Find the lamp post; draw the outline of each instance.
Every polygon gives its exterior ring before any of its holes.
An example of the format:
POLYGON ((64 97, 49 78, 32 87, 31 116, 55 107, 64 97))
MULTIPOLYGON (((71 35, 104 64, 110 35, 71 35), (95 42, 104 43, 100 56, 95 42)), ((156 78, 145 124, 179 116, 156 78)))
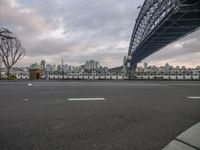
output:
POLYGON ((63 63, 64 61, 62 59, 62 79, 64 79, 64 67, 63 63))
POLYGON ((49 80, 49 69, 48 71, 46 67, 44 67, 44 71, 46 80, 49 80))
POLYGON ((127 66, 128 72, 129 80, 131 80, 131 67, 130 69, 131 66, 130 61, 132 60, 132 56, 130 54, 127 58, 127 66))
POLYGON ((200 70, 199 72, 199 81, 200 79, 200 70))
POLYGON ((128 73, 127 71, 128 75, 128 77, 131 81, 131 75, 130 66, 130 62, 127 63, 128 73))
POLYGON ((2 67, 2 62, 0 60, 0 79, 1 81, 1 77, 2 67))
POLYGON ((191 80, 195 79, 193 77, 193 72, 192 69, 190 75, 191 73, 191 80))

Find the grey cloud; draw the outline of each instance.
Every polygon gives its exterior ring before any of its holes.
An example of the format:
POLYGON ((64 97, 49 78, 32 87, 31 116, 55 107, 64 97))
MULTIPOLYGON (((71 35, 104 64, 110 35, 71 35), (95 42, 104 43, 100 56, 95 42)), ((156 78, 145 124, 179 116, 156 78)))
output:
POLYGON ((48 27, 48 26, 41 16, 40 16, 36 13, 30 9, 27 9, 23 7, 11 7, 11 6, 8 0, 1 0, 0 3, 0 22, 1 26, 8 28, 14 32, 22 37, 35 36, 40 33, 45 29, 48 27))
MULTIPOLYGON (((30 37, 26 37, 26 46, 33 45, 27 49, 27 53, 29 56, 46 55, 51 56, 56 55, 69 54, 73 55, 78 53, 81 55, 77 56, 80 59, 82 53, 88 53, 88 60, 94 56, 89 57, 92 50, 103 53, 101 55, 97 54, 102 57, 107 55, 109 51, 117 50, 116 45, 122 41, 129 41, 131 34, 134 21, 138 12, 135 8, 143 2, 129 0, 123 1, 109 0, 111 1, 103 0, 93 0, 55 1, 49 1, 45 0, 43 1, 37 0, 33 2, 18 0, 23 6, 28 8, 31 7, 39 16, 43 18, 45 22, 51 24, 51 30, 54 30, 62 25, 64 28, 64 34, 69 34, 70 36, 60 41, 60 39, 48 39, 37 41, 33 36, 30 40, 30 37), (110 48, 106 49, 102 49, 101 47, 105 47, 105 45, 110 48)), ((121 50, 123 53, 127 52, 128 45, 121 50)))
POLYGON ((133 24, 138 12, 135 8, 143 2, 128 0, 123 1, 111 0, 110 1, 104 0, 90 0, 58 1, 36 0, 33 5, 31 2, 32 7, 42 16, 52 24, 56 25, 62 23, 64 26, 65 32, 85 32, 86 37, 88 32, 99 33, 95 35, 102 36, 100 32, 104 32, 104 35, 116 37, 121 34, 122 36, 127 30, 126 35, 130 37, 132 29, 133 24))
MULTIPOLYGON (((136 18, 139 12, 136 8, 143 3, 143 1, 137 0, 90 0, 33 0, 35 1, 27 0, 17 0, 16 2, 20 4, 20 8, 12 8, 9 4, 8 0, 1 0, 0 5, 0 24, 10 29, 19 35, 27 52, 27 58, 41 58, 43 57, 52 62, 53 62, 54 58, 59 59, 63 59, 67 64, 67 62, 75 64, 83 62, 88 59, 96 59, 108 66, 116 66, 121 65, 123 56, 127 54, 129 43, 136 18), (50 37, 40 38, 43 34, 47 34, 58 29, 63 28, 63 38, 58 38, 50 37), (119 48, 118 45, 122 42, 128 43, 119 48), (25 10, 31 10, 30 12, 26 12, 25 10)), ((165 60, 167 61, 171 59, 171 61, 182 57, 192 53, 196 54, 199 50, 198 47, 200 47, 198 40, 200 40, 199 36, 200 32, 199 31, 180 41, 186 41, 189 39, 193 39, 198 38, 197 42, 193 41, 189 43, 184 44, 183 48, 175 48, 173 44, 163 49, 144 60, 145 61, 151 61, 156 62, 165 60)))
POLYGON ((124 54, 124 53, 119 51, 118 53, 114 52, 104 53, 99 52, 95 53, 83 54, 77 54, 71 55, 63 54, 60 58, 59 56, 60 60, 63 60, 68 63, 71 64, 81 65, 84 64, 85 60, 89 60, 92 59, 96 60, 100 62, 102 66, 108 66, 109 64, 109 67, 113 67, 120 66, 122 65, 122 61, 124 54))
POLYGON ((109 46, 102 47, 98 45, 94 44, 89 45, 84 42, 82 44, 77 42, 78 43, 73 43, 67 44, 63 41, 59 41, 45 40, 44 41, 38 42, 38 44, 31 50, 27 52, 33 57, 36 57, 40 52, 40 57, 44 56, 44 58, 48 56, 51 57, 55 56, 61 60, 63 60, 66 62, 77 64, 81 64, 86 60, 92 59, 99 60, 103 65, 109 64, 109 66, 114 66, 121 65, 123 56, 127 54, 124 52, 124 48, 122 47, 109 46), (113 63, 110 62, 113 60, 113 63), (117 60, 118 62, 115 61, 117 60))

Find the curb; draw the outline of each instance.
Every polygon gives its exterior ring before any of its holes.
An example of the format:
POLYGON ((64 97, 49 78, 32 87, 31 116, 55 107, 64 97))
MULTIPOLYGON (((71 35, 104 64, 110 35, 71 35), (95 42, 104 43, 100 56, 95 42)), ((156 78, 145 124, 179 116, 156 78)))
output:
POLYGON ((191 127, 189 129, 182 133, 178 136, 166 146, 161 150, 200 150, 200 122, 191 127))

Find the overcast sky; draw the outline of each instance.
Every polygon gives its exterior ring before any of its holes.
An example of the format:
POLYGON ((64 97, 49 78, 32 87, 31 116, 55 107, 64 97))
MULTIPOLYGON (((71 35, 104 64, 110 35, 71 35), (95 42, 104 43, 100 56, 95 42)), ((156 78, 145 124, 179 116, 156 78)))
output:
MULTIPOLYGON (((78 65, 82 64, 87 60, 93 59, 100 61, 101 65, 111 67, 121 66, 124 55, 127 55, 129 43, 133 28, 139 11, 137 7, 143 4, 143 0, 0 0, 0 26, 7 28, 14 32, 22 42, 23 46, 26 50, 26 57, 17 65, 25 66, 29 66, 31 63, 38 62, 42 59, 46 60, 47 63, 61 63, 61 60, 70 65, 78 65)), ((168 62, 173 65, 184 65, 190 67, 200 65, 200 30, 189 36, 163 49, 142 61, 159 66, 168 62)))

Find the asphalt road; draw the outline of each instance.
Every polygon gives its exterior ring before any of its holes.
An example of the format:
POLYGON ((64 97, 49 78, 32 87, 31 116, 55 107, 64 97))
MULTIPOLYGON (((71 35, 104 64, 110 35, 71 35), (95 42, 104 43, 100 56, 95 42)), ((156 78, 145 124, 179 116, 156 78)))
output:
POLYGON ((189 99, 188 96, 200 96, 200 82, 169 82, 153 81, 149 82, 139 81, 117 81, 91 82, 83 81, 69 82, 32 82, 33 86, 27 86, 28 82, 0 82, 0 150, 160 150, 182 132, 191 126, 200 121, 200 99, 189 99), (68 98, 105 98, 105 101, 69 101, 68 98))

